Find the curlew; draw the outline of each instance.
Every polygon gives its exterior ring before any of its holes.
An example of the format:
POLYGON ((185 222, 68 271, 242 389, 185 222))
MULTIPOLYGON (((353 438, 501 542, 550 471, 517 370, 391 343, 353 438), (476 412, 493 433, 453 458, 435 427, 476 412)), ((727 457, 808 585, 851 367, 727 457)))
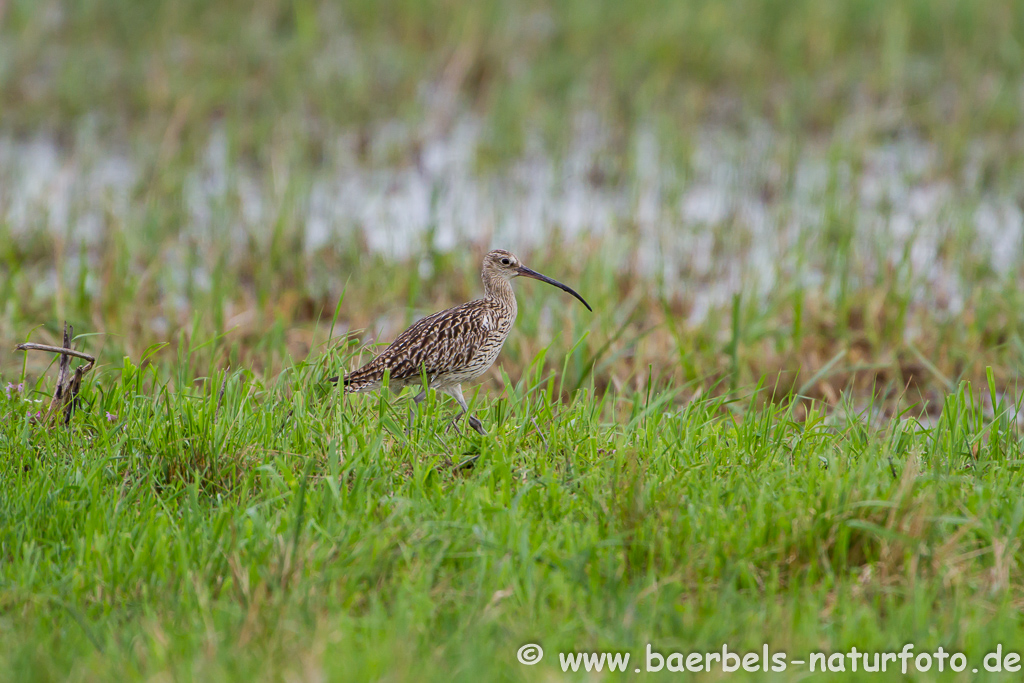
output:
MULTIPOLYGON (((452 420, 453 427, 465 413, 470 425, 481 434, 487 434, 480 420, 470 415, 461 388, 462 383, 477 379, 489 369, 498 355, 514 323, 518 308, 511 281, 515 277, 529 277, 558 287, 576 298, 592 311, 589 305, 575 290, 555 280, 523 266, 516 256, 506 250, 493 250, 484 257, 482 272, 484 297, 422 318, 401 334, 378 356, 362 367, 343 376, 344 393, 361 393, 381 388, 385 373, 389 373, 389 387, 398 394, 407 385, 419 382, 425 376, 427 385, 413 398, 416 406, 424 399, 428 388, 450 395, 457 401, 462 411, 452 420)), ((415 406, 410 409, 410 427, 414 416, 415 406)), ((338 376, 329 379, 337 383, 338 376)))

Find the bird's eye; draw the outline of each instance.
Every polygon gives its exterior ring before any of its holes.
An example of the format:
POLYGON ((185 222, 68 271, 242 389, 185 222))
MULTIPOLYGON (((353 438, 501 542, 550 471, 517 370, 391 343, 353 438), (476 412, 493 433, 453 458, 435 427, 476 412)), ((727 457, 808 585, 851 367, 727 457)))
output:
POLYGON ((507 266, 510 265, 510 260, 507 258, 502 258, 501 261, 502 264, 507 266))

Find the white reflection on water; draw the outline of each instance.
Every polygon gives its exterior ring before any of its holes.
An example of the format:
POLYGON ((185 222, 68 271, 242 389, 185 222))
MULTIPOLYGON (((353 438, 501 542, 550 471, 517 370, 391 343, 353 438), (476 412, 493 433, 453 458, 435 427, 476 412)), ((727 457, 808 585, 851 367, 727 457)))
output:
MULTIPOLYGON (((612 159, 620 158, 609 131, 593 113, 577 118, 564 156, 547 155, 538 139, 527 140, 523 156, 499 168, 482 170, 477 162, 485 128, 475 118, 462 118, 434 136, 391 121, 376 128, 361 162, 356 135, 339 134, 320 168, 298 172, 285 166, 258 171, 232 157, 226 131, 213 129, 203 155, 183 183, 184 224, 179 235, 197 245, 230 244, 232 254, 244 254, 251 242, 267 246, 278 224, 294 232, 308 260, 324 248, 359 249, 397 259, 411 259, 424 248, 429 235, 438 251, 498 245, 520 251, 563 248, 564 243, 595 240, 618 268, 645 272, 654 285, 690 301, 690 321, 697 325, 712 311, 729 306, 735 292, 764 297, 778 287, 837 287, 836 268, 847 267, 853 284, 901 278, 917 302, 957 315, 973 282, 963 273, 988 271, 1000 277, 1020 275, 1024 217, 1012 194, 980 188, 980 144, 961 170, 945 171, 935 145, 910 136, 859 150, 838 140, 798 147, 759 124, 746 133, 708 128, 694 135, 686 164, 672 164, 652 128, 634 133, 626 169, 619 177, 607 172, 612 159)), ((0 218, 13 240, 25 240, 41 229, 57 236, 71 253, 98 245, 106 230, 130 230, 144 216, 140 163, 128 153, 89 143, 67 151, 45 136, 23 141, 0 136, 0 218)), ((214 263, 185 263, 187 249, 166 246, 166 272, 202 288, 214 263)))

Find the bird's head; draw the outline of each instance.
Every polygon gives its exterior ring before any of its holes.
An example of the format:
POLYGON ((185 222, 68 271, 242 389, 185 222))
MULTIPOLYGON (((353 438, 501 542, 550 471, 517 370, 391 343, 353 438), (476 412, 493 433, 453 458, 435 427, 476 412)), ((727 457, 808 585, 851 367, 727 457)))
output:
POLYGON ((515 255, 505 250, 497 249, 488 253, 484 258, 483 277, 485 282, 496 277, 507 281, 520 276, 536 279, 562 289, 576 298, 592 311, 588 303, 573 289, 551 278, 525 267, 515 255))
POLYGON ((518 258, 510 252, 501 249, 497 249, 490 252, 485 256, 483 269, 485 275, 496 276, 506 280, 510 280, 520 275, 517 269, 522 265, 518 258))

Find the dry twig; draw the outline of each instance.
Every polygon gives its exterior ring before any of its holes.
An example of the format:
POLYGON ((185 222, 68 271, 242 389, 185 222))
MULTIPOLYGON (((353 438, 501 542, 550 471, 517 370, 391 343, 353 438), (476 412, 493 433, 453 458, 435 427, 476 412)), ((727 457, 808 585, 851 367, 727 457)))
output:
POLYGON ((63 412, 63 424, 67 425, 70 421, 76 402, 77 395, 81 387, 82 378, 95 364, 95 356, 71 349, 71 339, 74 329, 65 322, 62 347, 28 342, 17 345, 17 350, 26 351, 34 350, 60 354, 60 358, 57 385, 46 414, 41 421, 48 422, 55 422, 59 413, 63 412), (70 357, 82 358, 88 362, 78 366, 72 375, 70 368, 70 357))

